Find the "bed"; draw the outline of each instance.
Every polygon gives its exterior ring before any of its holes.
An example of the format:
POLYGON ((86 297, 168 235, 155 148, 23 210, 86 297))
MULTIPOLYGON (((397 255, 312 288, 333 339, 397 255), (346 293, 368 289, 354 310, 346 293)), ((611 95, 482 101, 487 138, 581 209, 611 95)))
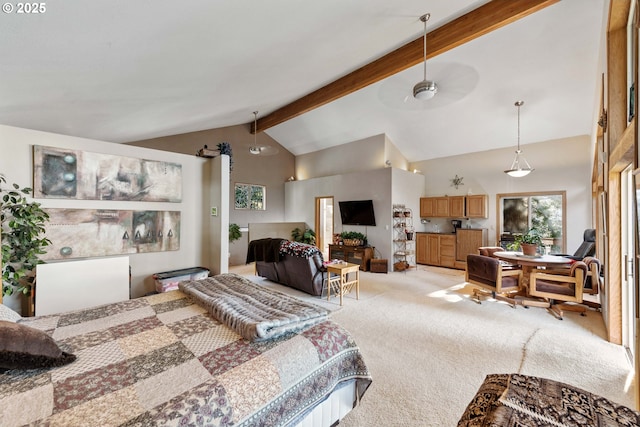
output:
MULTIPOLYGON (((0 418, 3 426, 25 425, 104 426, 203 425, 220 426, 274 426, 307 425, 323 405, 335 406, 332 396, 341 395, 340 407, 351 409, 363 395, 372 380, 357 346, 348 332, 331 320, 324 309, 275 291, 265 289, 238 275, 224 274, 197 281, 182 282, 178 290, 83 310, 32 318, 3 318, 1 330, 18 329, 18 339, 0 339, 4 342, 14 342, 18 348, 1 348, 0 359, 9 364, 0 375, 0 418), (40 343, 34 344, 17 342, 30 334, 39 335, 40 343), (23 360, 27 344, 30 354, 23 360), (37 367, 23 365, 36 362, 37 367)), ((322 424, 332 425, 345 414, 334 414, 322 424)))

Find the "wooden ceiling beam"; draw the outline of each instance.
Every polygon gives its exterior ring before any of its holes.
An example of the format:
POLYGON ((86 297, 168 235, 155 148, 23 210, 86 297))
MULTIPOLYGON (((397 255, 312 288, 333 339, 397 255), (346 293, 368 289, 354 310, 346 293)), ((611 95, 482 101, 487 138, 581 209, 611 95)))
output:
MULTIPOLYGON (((422 62, 424 57, 422 36, 414 40, 368 64, 298 99, 259 119, 256 124, 258 133, 312 110, 407 69, 422 62)), ((431 58, 520 19, 558 2, 559 0, 494 0, 428 33, 427 58, 431 58)), ((251 133, 255 133, 254 123, 251 122, 251 133)))

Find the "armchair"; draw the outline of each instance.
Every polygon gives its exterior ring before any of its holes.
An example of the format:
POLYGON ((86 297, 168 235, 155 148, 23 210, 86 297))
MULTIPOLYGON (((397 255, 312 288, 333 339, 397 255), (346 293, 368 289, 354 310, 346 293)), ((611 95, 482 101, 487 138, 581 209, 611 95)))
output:
POLYGON ((550 254, 553 255, 562 256, 573 259, 579 261, 583 260, 586 257, 595 255, 596 245, 596 229, 586 229, 583 234, 583 241, 573 255, 567 254, 550 254))
MULTIPOLYGON (((496 252, 502 252, 506 250, 499 246, 484 246, 478 248, 478 254, 490 257, 495 257, 494 254, 496 252)), ((500 260, 500 263, 503 269, 519 269, 520 267, 519 265, 507 262, 508 261, 500 260)))
POLYGON ((481 288, 474 288, 472 298, 477 303, 481 304, 481 296, 490 296, 497 300, 505 301, 515 308, 516 302, 514 296, 520 289, 523 275, 522 270, 510 269, 503 269, 499 259, 482 255, 468 254, 465 275, 466 282, 479 286, 481 288))
POLYGON ((584 316, 586 312, 586 308, 583 304, 583 294, 586 280, 589 278, 587 265, 581 261, 576 261, 565 274, 557 271, 552 274, 543 270, 535 270, 530 274, 529 291, 530 296, 540 298, 537 300, 521 299, 521 304, 525 306, 539 306, 546 307, 550 313, 560 320, 562 320, 564 314, 564 310, 580 312, 584 316))
POLYGON ((484 246, 482 247, 478 247, 478 254, 486 256, 492 257, 495 252, 505 251, 505 249, 499 246, 484 246))
MULTIPOLYGON (((585 257, 583 261, 587 266, 588 270, 587 277, 583 291, 583 294, 598 295, 602 284, 601 269, 602 265, 599 259, 592 257, 585 257)), ((597 310, 601 308, 601 304, 597 301, 583 300, 583 304, 597 310)))

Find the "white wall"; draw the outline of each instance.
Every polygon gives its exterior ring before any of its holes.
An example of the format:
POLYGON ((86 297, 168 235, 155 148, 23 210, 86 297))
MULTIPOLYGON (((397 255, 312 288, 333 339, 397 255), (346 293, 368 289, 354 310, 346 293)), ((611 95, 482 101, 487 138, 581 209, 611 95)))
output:
POLYGON ((385 135, 377 135, 371 137, 334 147, 302 155, 296 156, 296 162, 295 167, 297 180, 306 180, 312 178, 327 176, 333 176, 338 174, 376 169, 384 167, 385 144, 386 140, 385 135))
POLYGON ((33 145, 52 146, 154 160, 175 162, 182 164, 183 184, 183 198, 181 203, 71 200, 51 199, 38 199, 45 208, 113 209, 134 210, 146 209, 151 210, 177 210, 181 212, 181 239, 179 251, 145 253, 129 255, 132 269, 132 297, 141 296, 153 290, 154 283, 151 277, 153 273, 188 267, 201 266, 215 270, 218 266, 210 267, 211 247, 204 240, 220 241, 219 230, 210 235, 204 220, 208 215, 210 202, 203 194, 203 188, 220 185, 217 182, 209 183, 211 177, 204 171, 207 160, 191 155, 185 155, 132 146, 36 131, 0 125, 0 173, 4 174, 9 183, 16 183, 22 186, 32 186, 33 167, 32 150, 33 145))
POLYGON ((424 190, 424 178, 419 175, 393 168, 383 168, 374 170, 348 173, 326 177, 322 177, 287 183, 285 187, 285 209, 287 221, 302 221, 308 224, 314 224, 315 214, 315 198, 322 196, 334 196, 334 232, 339 233, 343 231, 358 231, 367 235, 369 244, 375 247, 377 257, 389 259, 389 266, 393 264, 392 227, 392 204, 397 203, 402 203, 418 212, 419 208, 419 198, 424 190), (339 208, 339 201, 361 200, 372 199, 376 221, 376 227, 352 226, 342 226, 339 208))
MULTIPOLYGON (((515 154, 515 148, 488 151, 418 162, 410 165, 425 174, 426 186, 425 196, 454 195, 463 195, 468 193, 489 195, 489 218, 485 220, 472 220, 472 227, 489 229, 488 238, 490 245, 496 242, 496 194, 562 190, 566 191, 567 211, 566 219, 567 250, 570 254, 581 244, 584 229, 592 227, 591 202, 591 175, 592 145, 588 136, 584 136, 525 145, 521 147, 525 157, 535 170, 526 177, 518 178, 509 177, 503 171, 509 168, 515 154), (464 184, 457 189, 450 183, 456 174, 463 179, 464 184)), ((449 227, 448 220, 434 220, 423 226, 425 232, 438 221, 449 227)))
POLYGON ((386 134, 380 134, 345 144, 297 156, 295 165, 296 173, 296 179, 303 180, 320 177, 337 175, 347 173, 379 169, 390 166, 394 168, 407 170, 410 164, 386 134))

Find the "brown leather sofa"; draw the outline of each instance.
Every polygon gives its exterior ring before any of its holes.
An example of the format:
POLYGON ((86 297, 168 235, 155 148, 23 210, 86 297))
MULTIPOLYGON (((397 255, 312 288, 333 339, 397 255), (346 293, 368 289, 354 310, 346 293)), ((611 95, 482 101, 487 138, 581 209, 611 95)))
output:
POLYGON ((324 266, 322 253, 315 246, 283 239, 261 239, 249 243, 247 263, 256 261, 256 274, 267 279, 316 296, 322 295, 323 283, 326 276, 326 270, 324 266), (278 254, 276 257, 274 247, 279 246, 278 254))

